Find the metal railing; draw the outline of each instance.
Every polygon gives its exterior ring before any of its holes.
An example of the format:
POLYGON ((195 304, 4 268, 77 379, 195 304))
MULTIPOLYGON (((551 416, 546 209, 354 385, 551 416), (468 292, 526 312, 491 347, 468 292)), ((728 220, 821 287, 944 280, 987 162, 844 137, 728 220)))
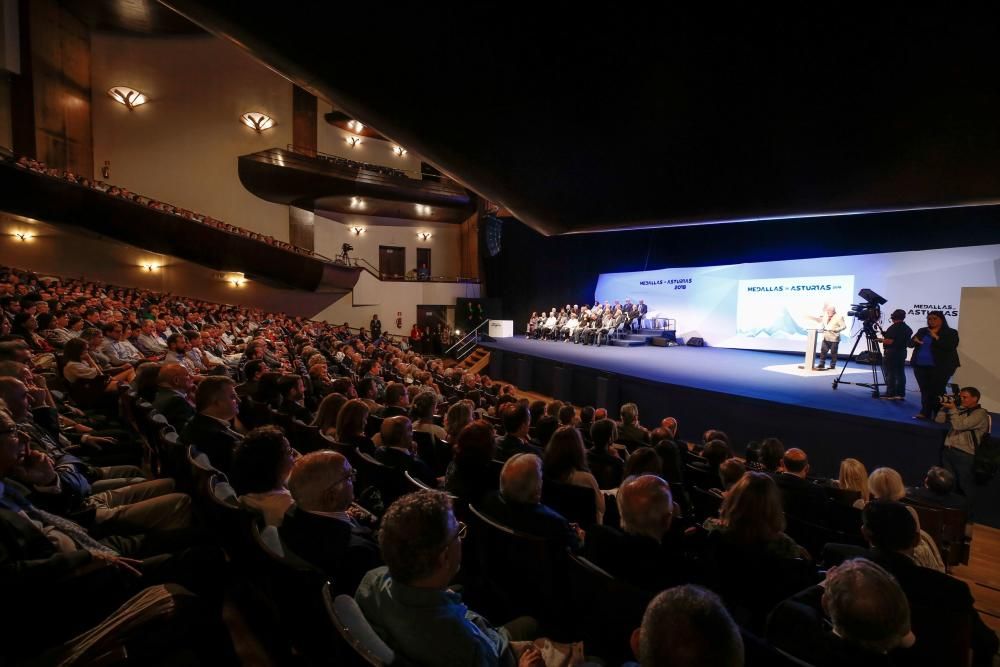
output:
POLYGON ((431 178, 414 178, 402 170, 371 163, 366 163, 292 144, 286 144, 286 150, 299 156, 323 161, 329 167, 349 172, 354 176, 363 176, 365 181, 390 185, 417 186, 426 191, 452 195, 466 192, 464 186, 446 176, 435 176, 431 178))
POLYGON ((445 356, 452 355, 456 360, 460 361, 469 355, 476 347, 480 340, 480 331, 484 326, 488 325, 489 320, 487 319, 470 331, 449 348, 445 350, 445 356))

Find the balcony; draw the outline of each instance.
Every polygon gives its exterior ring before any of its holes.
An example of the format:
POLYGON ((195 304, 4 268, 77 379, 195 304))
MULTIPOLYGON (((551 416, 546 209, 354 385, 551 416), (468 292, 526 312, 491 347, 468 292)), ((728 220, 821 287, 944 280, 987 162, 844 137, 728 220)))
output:
POLYGON ((463 187, 447 179, 412 179, 397 170, 354 162, 340 157, 301 150, 290 146, 285 149, 275 148, 239 157, 239 178, 248 191, 267 201, 294 206, 321 214, 325 211, 356 215, 368 215, 406 219, 424 222, 461 223, 476 211, 475 197, 463 187))
POLYGON ((318 255, 309 255, 275 246, 235 233, 105 193, 91 187, 17 166, 12 161, 0 161, 0 210, 55 224, 80 227, 143 249, 184 259, 220 271, 243 272, 248 278, 280 287, 335 294, 349 292, 357 282, 362 268, 336 264, 318 255))

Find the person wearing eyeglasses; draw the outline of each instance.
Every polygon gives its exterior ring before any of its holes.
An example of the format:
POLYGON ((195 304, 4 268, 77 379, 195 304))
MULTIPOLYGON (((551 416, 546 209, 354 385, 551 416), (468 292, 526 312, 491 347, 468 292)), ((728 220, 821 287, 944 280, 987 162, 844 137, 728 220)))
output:
POLYGON ((968 520, 971 524, 975 519, 975 497, 977 485, 974 474, 975 452, 985 435, 989 433, 991 424, 989 412, 979 404, 981 393, 976 387, 964 387, 959 392, 957 399, 943 398, 941 402, 941 408, 936 414, 935 421, 942 424, 947 423, 949 427, 942 456, 944 467, 955 476, 957 490, 965 495, 968 505, 968 520))
POLYGON ((438 491, 420 491, 402 497, 389 507, 382 519, 379 542, 386 565, 369 571, 358 586, 355 598, 365 617, 379 636, 409 663, 435 667, 455 666, 486 667, 517 664, 521 667, 544 665, 537 650, 516 643, 535 639, 537 624, 533 619, 521 617, 499 628, 464 604, 460 594, 448 588, 461 566, 465 526, 454 517, 450 497, 438 491))
POLYGON ((287 485, 296 503, 285 515, 279 534, 283 542, 291 552, 318 567, 330 576, 338 593, 352 595, 367 571, 382 565, 382 559, 374 533, 353 507, 356 472, 342 454, 327 449, 303 455, 294 463, 287 485))

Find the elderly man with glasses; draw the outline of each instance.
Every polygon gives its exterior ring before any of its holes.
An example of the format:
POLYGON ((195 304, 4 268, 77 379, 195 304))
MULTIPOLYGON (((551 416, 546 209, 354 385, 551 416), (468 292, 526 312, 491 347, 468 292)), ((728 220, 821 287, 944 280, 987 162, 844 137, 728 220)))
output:
POLYGON ((448 587, 461 567, 464 525, 455 519, 449 497, 437 491, 421 491, 404 496, 391 505, 383 517, 379 541, 386 566, 369 571, 359 586, 355 598, 368 621, 388 645, 412 663, 430 666, 461 665, 475 666, 518 665, 522 666, 543 664, 536 648, 518 645, 516 641, 533 639, 537 628, 533 619, 521 617, 498 629, 462 603, 461 595, 448 587))
POLYGON ((366 571, 383 564, 373 530, 363 524, 363 520, 353 507, 356 473, 343 455, 334 451, 324 450, 307 454, 297 459, 289 476, 288 487, 296 504, 286 513, 279 531, 282 541, 290 551, 320 568, 330 576, 339 593, 353 594, 366 571))

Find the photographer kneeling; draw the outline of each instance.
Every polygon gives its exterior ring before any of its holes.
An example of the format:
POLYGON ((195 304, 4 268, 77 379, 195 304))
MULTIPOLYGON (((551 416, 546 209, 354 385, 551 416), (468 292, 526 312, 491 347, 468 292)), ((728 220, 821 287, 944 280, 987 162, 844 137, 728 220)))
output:
POLYGON ((980 396, 979 390, 973 387, 963 387, 958 394, 957 401, 950 397, 942 397, 941 407, 935 418, 936 423, 949 423, 949 430, 945 439, 943 455, 943 465, 955 475, 958 490, 966 496, 969 509, 968 522, 974 522, 975 510, 974 498, 976 486, 974 475, 974 465, 976 448, 990 428, 990 417, 988 411, 979 404, 980 396))

